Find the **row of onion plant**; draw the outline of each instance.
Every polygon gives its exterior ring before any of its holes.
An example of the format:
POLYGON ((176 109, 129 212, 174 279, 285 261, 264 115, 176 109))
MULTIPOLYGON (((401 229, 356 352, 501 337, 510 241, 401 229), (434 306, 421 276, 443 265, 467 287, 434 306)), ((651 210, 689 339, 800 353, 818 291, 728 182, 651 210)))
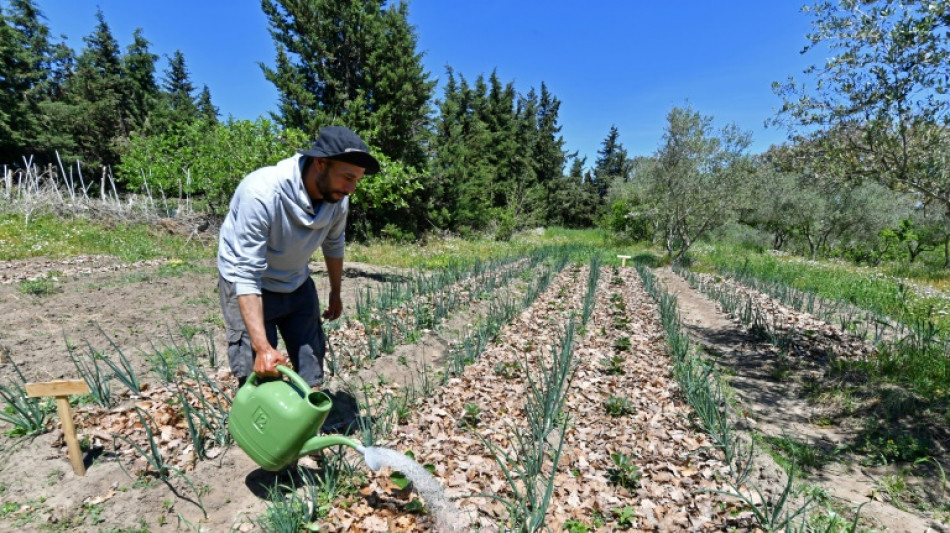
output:
POLYGON ((847 523, 838 518, 829 521, 827 516, 809 515, 816 498, 808 494, 801 499, 801 492, 795 487, 793 469, 789 474, 783 491, 779 494, 766 494, 750 479, 754 469, 755 446, 740 436, 733 424, 733 407, 718 372, 713 363, 697 355, 680 317, 677 299, 658 283, 652 271, 643 265, 638 265, 637 270, 647 291, 658 305, 662 323, 673 360, 673 375, 680 385, 686 400, 694 410, 701 425, 725 456, 729 472, 729 490, 716 492, 742 500, 759 526, 768 531, 790 531, 801 532, 816 531, 815 523, 828 524, 825 531, 855 531, 857 527, 857 512, 852 523, 847 523))

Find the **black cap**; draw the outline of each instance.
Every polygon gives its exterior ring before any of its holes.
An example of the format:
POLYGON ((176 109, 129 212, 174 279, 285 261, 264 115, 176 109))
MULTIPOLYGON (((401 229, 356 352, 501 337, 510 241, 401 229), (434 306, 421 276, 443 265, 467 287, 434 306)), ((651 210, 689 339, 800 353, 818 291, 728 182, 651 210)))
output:
POLYGON ((364 168, 367 175, 378 173, 380 169, 379 163, 369 152, 368 146, 353 131, 341 126, 328 126, 320 129, 318 136, 309 150, 302 150, 298 153, 311 157, 324 158, 346 162, 364 168))

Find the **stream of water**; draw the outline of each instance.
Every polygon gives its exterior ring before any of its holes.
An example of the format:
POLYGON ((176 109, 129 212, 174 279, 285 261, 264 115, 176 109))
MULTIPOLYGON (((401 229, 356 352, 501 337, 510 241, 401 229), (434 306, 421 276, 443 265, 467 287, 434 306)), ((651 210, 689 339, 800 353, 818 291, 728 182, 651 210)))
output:
POLYGON ((466 531, 467 527, 465 518, 455 505, 445 496, 443 488, 436 478, 421 465, 409 457, 395 450, 378 447, 361 447, 357 450, 363 454, 365 463, 371 470, 376 471, 383 467, 388 467, 403 473, 412 483, 413 488, 425 501, 426 507, 435 519, 438 530, 448 532, 466 531))

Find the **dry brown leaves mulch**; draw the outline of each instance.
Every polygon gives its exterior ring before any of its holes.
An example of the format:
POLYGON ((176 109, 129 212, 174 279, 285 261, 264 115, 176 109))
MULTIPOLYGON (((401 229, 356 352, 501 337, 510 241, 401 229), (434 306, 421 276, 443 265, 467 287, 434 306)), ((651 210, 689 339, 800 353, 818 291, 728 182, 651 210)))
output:
MULTIPOLYGON (((576 338, 574 352, 578 365, 565 406, 571 420, 556 476, 554 497, 547 516, 547 527, 557 532, 569 518, 592 524, 596 513, 607 518, 606 530, 616 529, 611 512, 628 505, 636 510, 635 530, 717 531, 738 522, 728 516, 738 510, 733 500, 705 491, 725 488, 721 480, 726 467, 705 436, 689 422, 689 413, 670 374, 670 361, 655 307, 632 268, 619 271, 617 284, 609 269, 602 270, 594 311, 583 338, 576 338), (634 492, 610 483, 611 453, 629 454, 642 471, 641 485, 634 492), (634 407, 633 413, 619 418, 610 417, 602 404, 611 396, 626 397, 634 407), (623 355, 623 375, 606 375, 601 358, 623 355), (626 308, 620 321, 609 298, 618 293, 626 308), (631 350, 620 352, 613 345, 622 335, 630 338, 631 350)), ((469 527, 494 532, 504 529, 506 513, 503 503, 477 495, 496 494, 503 498, 512 495, 502 471, 484 442, 488 441, 510 452, 511 431, 524 425, 525 380, 521 373, 508 380, 493 370, 499 365, 527 364, 532 369, 559 347, 565 324, 582 309, 588 271, 582 268, 563 271, 536 302, 502 330, 497 340, 460 377, 452 378, 439 394, 418 407, 408 424, 399 427, 386 446, 403 451, 412 450, 418 462, 435 465, 435 473, 460 508, 469 527), (477 404, 480 414, 474 428, 461 424, 468 404, 477 404)), ((389 523, 370 511, 366 499, 348 508, 335 508, 331 513, 331 530, 386 531, 389 523)), ((366 492, 381 498, 392 493, 386 471, 372 476, 366 492)), ((424 528, 432 525, 423 518, 414 527, 424 528)))
POLYGON ((752 301, 753 306, 761 312, 769 325, 791 340, 791 350, 788 354, 819 361, 826 361, 830 356, 865 359, 874 356, 875 348, 869 341, 844 331, 839 327, 808 313, 787 307, 775 298, 730 279, 703 273, 693 273, 705 284, 711 286, 723 284, 752 301))
MULTIPOLYGON (((142 412, 152 434, 152 439, 168 465, 185 472, 192 470, 198 459, 185 417, 176 390, 181 386, 190 405, 197 410, 201 410, 207 405, 221 405, 226 411, 230 406, 206 386, 201 386, 193 379, 184 379, 173 385, 160 385, 142 384, 142 390, 137 394, 132 394, 127 388, 120 393, 119 405, 108 409, 95 405, 88 405, 78 408, 74 416, 79 440, 88 439, 90 447, 101 449, 113 454, 130 469, 132 476, 157 474, 142 454, 117 435, 123 436, 148 453, 152 443, 136 408, 142 412), (194 394, 199 390, 204 397, 204 402, 194 394)), ((219 383, 227 384, 234 381, 227 370, 221 369, 213 378, 219 383)), ((223 448, 214 446, 206 441, 206 456, 213 459, 224 452, 223 448)), ((61 437, 54 440, 54 446, 61 447, 65 455, 65 443, 61 437)), ((223 390, 228 394, 235 392, 224 385, 223 390)))
MULTIPOLYGON (((564 407, 570 420, 555 478, 555 491, 546 519, 549 529, 559 531, 570 518, 591 525, 597 515, 607 520, 603 531, 616 529, 612 512, 628 506, 636 512, 634 531, 715 531, 745 523, 734 500, 707 491, 723 489, 726 466, 705 435, 690 422, 690 409, 683 401, 670 371, 671 365, 656 307, 644 290, 634 268, 601 271, 593 313, 583 336, 575 335, 574 355, 577 366, 564 407), (631 456, 643 475, 639 486, 632 491, 610 482, 613 452, 631 456), (603 404, 610 397, 626 398, 633 407, 631 414, 611 418, 603 404), (622 374, 607 374, 602 359, 621 355, 622 374), (629 338, 629 350, 616 347, 618 338, 629 338)), ((489 441, 510 453, 512 433, 524 427, 525 380, 522 371, 500 375, 495 368, 528 368, 537 378, 539 365, 548 363, 560 344, 566 323, 581 312, 588 274, 586 267, 563 270, 534 304, 501 331, 479 359, 434 396, 423 401, 384 446, 403 451, 412 450, 418 462, 435 465, 435 474, 459 507, 466 527, 489 531, 503 531, 507 515, 503 503, 480 495, 511 497, 511 491, 499 465, 483 442, 489 441), (477 424, 460 424, 470 403, 479 406, 477 424)), ((150 414, 157 443, 172 465, 187 472, 195 464, 195 454, 175 392, 167 387, 149 387, 113 409, 80 408, 77 427, 98 446, 113 447, 113 434, 122 434, 146 450, 149 442, 134 407, 150 414)), ((405 506, 414 496, 394 486, 385 471, 369 475, 369 483, 361 489, 362 498, 332 508, 325 524, 327 531, 419 531, 434 528, 432 517, 407 511, 405 506)), ((114 451, 136 473, 148 472, 148 463, 131 447, 119 440, 114 451)), ((230 379, 224 370, 215 379, 226 384, 230 379)), ((201 405, 197 398, 188 399, 193 406, 201 405)))

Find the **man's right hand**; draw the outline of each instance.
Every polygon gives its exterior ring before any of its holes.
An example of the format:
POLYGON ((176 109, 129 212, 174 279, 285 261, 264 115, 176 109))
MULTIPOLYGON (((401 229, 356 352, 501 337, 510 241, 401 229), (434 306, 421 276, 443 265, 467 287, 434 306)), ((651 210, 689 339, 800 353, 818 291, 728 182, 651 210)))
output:
POLYGON ((255 354, 253 370, 260 377, 276 377, 280 375, 276 368, 278 364, 292 368, 290 361, 268 342, 265 330, 262 297, 258 294, 247 294, 238 296, 239 308, 255 354))
POLYGON ((279 377, 280 375, 276 367, 280 365, 286 366, 292 369, 292 365, 287 357, 274 348, 268 345, 263 350, 258 350, 255 356, 253 369, 256 375, 263 377, 279 377))

